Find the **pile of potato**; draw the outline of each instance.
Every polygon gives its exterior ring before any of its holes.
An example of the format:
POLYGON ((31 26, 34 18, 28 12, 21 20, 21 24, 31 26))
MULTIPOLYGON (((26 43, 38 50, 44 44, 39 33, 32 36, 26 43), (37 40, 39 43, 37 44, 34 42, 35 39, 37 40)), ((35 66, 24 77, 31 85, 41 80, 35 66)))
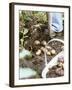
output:
POLYGON ((64 76, 64 58, 65 57, 62 56, 58 57, 58 59, 57 64, 53 66, 50 68, 49 69, 49 73, 48 71, 47 77, 55 77, 64 76))
POLYGON ((56 50, 51 47, 52 46, 47 45, 47 43, 44 39, 41 43, 39 40, 35 40, 34 45, 40 45, 41 47, 36 51, 36 55, 42 55, 40 54, 47 52, 45 53, 49 56, 54 55, 56 54, 56 50))

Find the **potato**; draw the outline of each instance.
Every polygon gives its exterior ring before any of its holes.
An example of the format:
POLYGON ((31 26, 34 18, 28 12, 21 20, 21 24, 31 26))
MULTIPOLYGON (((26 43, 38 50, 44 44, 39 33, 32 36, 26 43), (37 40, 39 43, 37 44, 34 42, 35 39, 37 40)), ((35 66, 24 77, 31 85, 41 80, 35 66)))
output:
POLYGON ((58 66, 61 67, 63 67, 63 63, 59 62, 58 61, 58 66))
POLYGON ((52 48, 50 46, 46 46, 47 49, 51 50, 52 48))
POLYGON ((64 75, 64 70, 60 68, 57 68, 55 72, 56 72, 57 75, 62 76, 64 75))
POLYGON ((41 49, 44 53, 45 52, 45 48, 43 47, 41 47, 41 49))
POLYGON ((40 55, 41 54, 41 50, 39 49, 36 53, 36 55, 40 55))
POLYGON ((34 44, 37 45, 41 44, 40 43, 40 41, 39 40, 35 40, 34 44))
POLYGON ((62 68, 64 71, 64 65, 63 63, 62 68))
POLYGON ((51 56, 51 52, 49 51, 45 52, 47 53, 47 55, 51 56))
POLYGON ((45 45, 43 46, 47 45, 47 43, 44 39, 41 43, 43 44, 41 45, 45 45))
POLYGON ((45 49, 47 48, 41 47, 41 49, 44 53, 46 51, 47 52, 49 50, 45 49))
POLYGON ((53 48, 51 51, 52 56, 53 55, 57 54, 56 53, 56 52, 53 48))

